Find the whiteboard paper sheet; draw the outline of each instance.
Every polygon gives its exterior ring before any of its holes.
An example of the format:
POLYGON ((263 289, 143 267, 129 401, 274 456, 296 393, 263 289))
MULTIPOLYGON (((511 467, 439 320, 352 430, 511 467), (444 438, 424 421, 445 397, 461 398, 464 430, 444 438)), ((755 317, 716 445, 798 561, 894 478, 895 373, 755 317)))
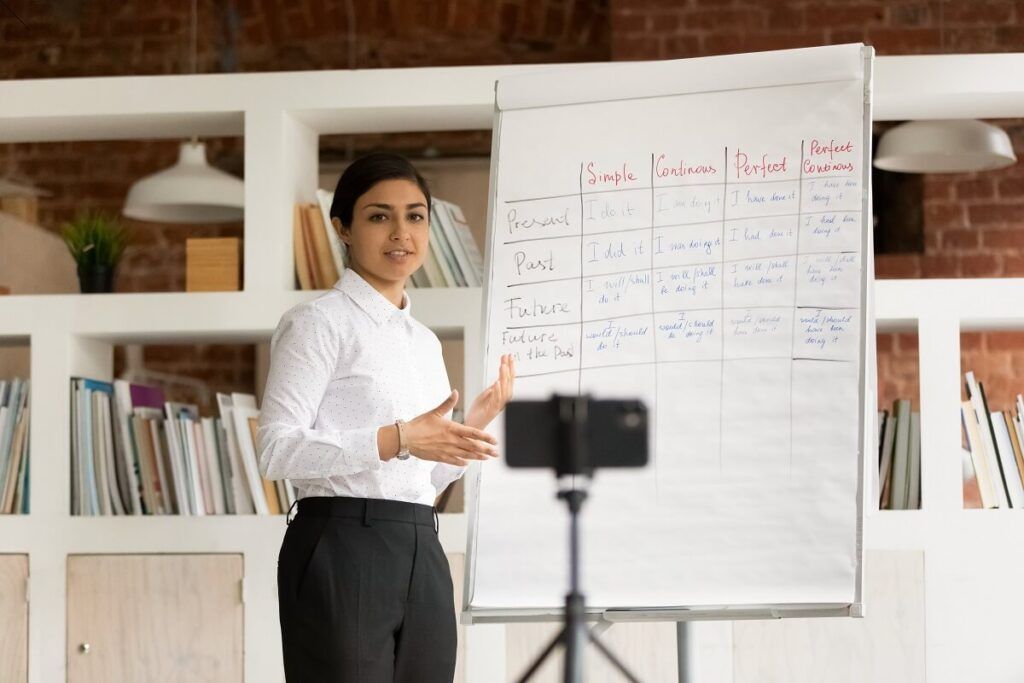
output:
MULTIPOLYGON (((859 594, 865 331, 868 162, 864 57, 859 45, 649 64, 628 64, 634 79, 623 88, 641 98, 595 98, 581 83, 617 83, 595 66, 580 70, 580 76, 526 75, 499 82, 486 291, 485 382, 494 381, 501 353, 516 354, 516 398, 546 398, 555 392, 644 399, 651 413, 651 462, 644 470, 599 470, 582 513, 583 585, 589 608, 648 608, 857 602, 859 594), (689 75, 675 87, 666 75, 674 72, 689 75)), ((511 470, 499 461, 481 466, 471 524, 470 610, 550 610, 562 607, 568 584, 568 510, 556 496, 554 472, 511 470)))

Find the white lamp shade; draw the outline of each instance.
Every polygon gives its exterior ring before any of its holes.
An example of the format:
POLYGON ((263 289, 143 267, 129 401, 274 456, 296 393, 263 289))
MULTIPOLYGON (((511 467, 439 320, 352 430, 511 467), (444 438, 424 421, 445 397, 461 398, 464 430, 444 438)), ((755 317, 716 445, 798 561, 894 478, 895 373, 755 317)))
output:
POLYGON ((873 164, 882 170, 913 173, 953 173, 992 170, 1012 165, 1016 159, 1010 139, 1006 132, 997 126, 977 120, 924 120, 904 123, 885 132, 879 141, 873 164))
POLYGON ((205 144, 185 142, 181 145, 178 163, 171 167, 136 181, 129 190, 123 210, 125 216, 139 220, 168 223, 211 223, 237 221, 243 219, 244 195, 244 184, 241 179, 208 165, 206 159, 205 144))

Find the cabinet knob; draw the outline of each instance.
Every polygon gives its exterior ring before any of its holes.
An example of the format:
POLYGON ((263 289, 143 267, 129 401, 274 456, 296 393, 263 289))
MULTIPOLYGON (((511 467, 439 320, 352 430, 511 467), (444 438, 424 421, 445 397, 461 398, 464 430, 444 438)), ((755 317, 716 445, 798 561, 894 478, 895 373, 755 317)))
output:
POLYGON ((79 651, 83 654, 87 654, 90 652, 91 646, 89 643, 81 643, 79 647, 79 651))

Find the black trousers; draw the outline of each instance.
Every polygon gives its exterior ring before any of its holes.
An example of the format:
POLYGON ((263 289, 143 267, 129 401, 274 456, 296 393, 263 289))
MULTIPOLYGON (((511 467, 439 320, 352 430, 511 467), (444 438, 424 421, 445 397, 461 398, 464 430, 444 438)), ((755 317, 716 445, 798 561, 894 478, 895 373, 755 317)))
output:
POLYGON ((298 500, 298 512, 287 528, 278 559, 278 597, 285 671, 287 683, 450 683, 454 676, 456 657, 456 624, 451 573, 437 534, 437 514, 432 506, 386 500, 337 497, 311 497, 298 500))

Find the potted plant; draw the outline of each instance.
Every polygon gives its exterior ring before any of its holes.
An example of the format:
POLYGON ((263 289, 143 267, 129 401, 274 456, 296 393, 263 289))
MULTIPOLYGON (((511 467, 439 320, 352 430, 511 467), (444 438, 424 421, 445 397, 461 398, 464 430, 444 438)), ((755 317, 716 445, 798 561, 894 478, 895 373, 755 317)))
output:
POLYGON ((87 211, 78 214, 72 221, 67 222, 62 226, 61 235, 75 260, 82 293, 112 292, 115 269, 127 244, 127 232, 117 219, 100 212, 91 212, 87 211))

